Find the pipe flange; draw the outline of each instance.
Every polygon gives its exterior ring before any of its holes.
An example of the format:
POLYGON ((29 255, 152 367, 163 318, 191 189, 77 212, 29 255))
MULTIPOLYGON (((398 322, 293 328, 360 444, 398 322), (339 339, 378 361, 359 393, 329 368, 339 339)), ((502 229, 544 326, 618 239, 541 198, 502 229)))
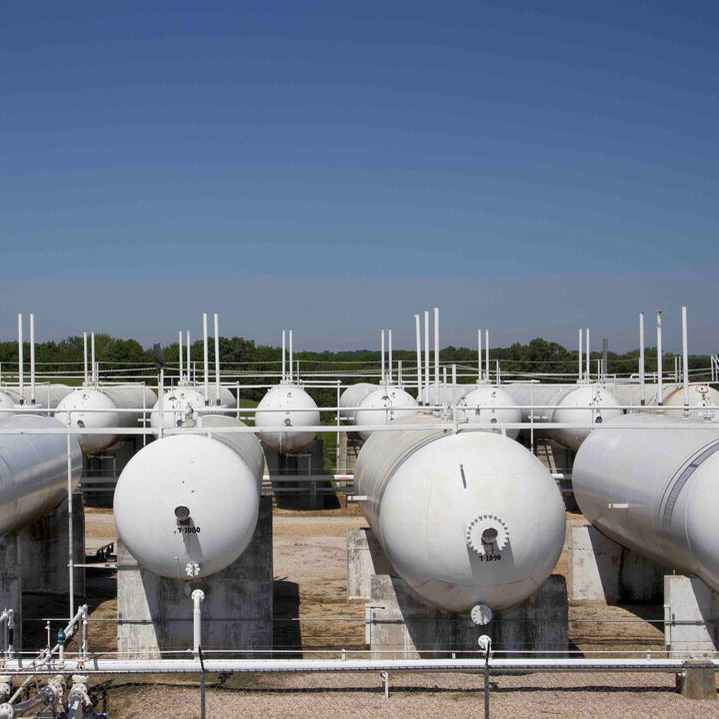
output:
POLYGON ((505 549, 509 542, 509 529, 502 518, 494 514, 482 514, 477 516, 469 522, 466 528, 466 540, 468 547, 480 556, 497 553, 505 549))

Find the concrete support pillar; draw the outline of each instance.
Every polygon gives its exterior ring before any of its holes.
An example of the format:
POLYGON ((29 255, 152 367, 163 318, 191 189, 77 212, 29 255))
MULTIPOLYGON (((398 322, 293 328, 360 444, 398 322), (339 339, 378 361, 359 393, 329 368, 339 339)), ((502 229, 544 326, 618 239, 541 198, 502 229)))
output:
POLYGON ((564 652, 568 651, 568 611, 566 587, 563 576, 553 575, 534 595, 518 606, 497 614, 489 625, 479 626, 474 624, 469 616, 442 611, 415 596, 401 579, 387 575, 373 575, 371 582, 371 597, 368 610, 370 615, 370 646, 373 658, 438 658, 451 656, 452 652, 479 652, 478 639, 482 634, 491 635, 494 649, 512 652, 531 650, 539 652, 564 652), (387 651, 397 652, 388 656, 387 651))
POLYGON ((370 529, 363 528, 348 531, 347 536, 348 597, 349 600, 362 599, 369 600, 371 596, 372 575, 388 575, 392 573, 393 569, 383 550, 378 543, 370 529))
POLYGON ((156 657, 164 652, 189 649, 193 647, 192 590, 201 589, 206 596, 202 604, 202 646, 206 649, 257 649, 257 654, 245 653, 236 656, 246 658, 269 658, 272 645, 273 593, 272 534, 272 498, 262 498, 257 528, 251 542, 243 554, 229 568, 198 582, 190 582, 162 577, 140 567, 120 541, 117 546, 118 567, 118 650, 133 658, 156 657))
MULTIPOLYGON (((325 508, 326 497, 333 496, 325 492, 317 492, 311 483, 302 480, 292 481, 293 476, 299 477, 324 473, 323 443, 321 439, 315 439, 306 450, 298 454, 292 455, 279 454, 263 444, 265 454, 267 470, 272 482, 278 508, 316 510, 325 508)), ((335 506, 337 500, 333 498, 335 506)))
POLYGON ((711 662, 699 660, 688 660, 684 665, 683 671, 677 675, 677 691, 685 697, 690 699, 701 700, 716 700, 717 696, 716 679, 716 669, 711 662))
POLYGON ((574 604, 588 602, 604 602, 610 604, 642 602, 661 602, 663 587, 663 578, 667 571, 649 560, 607 538, 592 526, 570 526, 568 530, 568 559, 569 563, 568 582, 569 601, 574 604))
MULTIPOLYGON (((22 545, 22 555, 23 591, 27 593, 49 594, 63 596, 69 594, 68 548, 69 538, 68 515, 68 504, 66 498, 54 511, 36 520, 23 529, 19 534, 22 545)), ((84 519, 84 511, 81 493, 76 493, 73 497, 73 562, 85 563, 84 519)), ((74 569, 74 586, 76 596, 82 596, 85 592, 85 572, 83 568, 74 569)))
MULTIPOLYGON (((12 609, 14 613, 15 626, 14 635, 14 648, 19 651, 22 647, 22 583, 21 560, 21 544, 18 535, 8 535, 0 538, 0 611, 7 609, 12 609)), ((4 631, 0 627, 0 632, 4 631)))
POLYGON ((664 583, 665 605, 665 643, 669 656, 697 658, 714 656, 719 646, 719 594, 711 589, 700 578, 677 575, 666 575, 664 583))

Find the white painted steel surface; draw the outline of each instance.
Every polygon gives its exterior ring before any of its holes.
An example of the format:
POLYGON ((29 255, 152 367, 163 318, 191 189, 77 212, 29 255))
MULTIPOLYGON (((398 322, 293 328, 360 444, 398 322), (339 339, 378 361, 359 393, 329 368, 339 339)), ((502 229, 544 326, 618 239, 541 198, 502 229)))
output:
POLYGON ((663 429, 663 425, 680 421, 679 417, 631 414, 613 421, 590 436, 581 447, 574 461, 572 477, 574 495, 585 517, 609 538, 666 567, 688 575, 697 575, 715 590, 719 592, 719 535, 716 530, 719 513, 719 426, 688 418, 684 421, 696 425, 696 431, 663 429), (641 425, 639 429, 625 428, 624 425, 641 425))
POLYGON ((211 434, 174 435, 152 442, 135 455, 126 466, 117 483, 114 500, 114 516, 119 535, 130 553, 144 567, 162 576, 188 580, 209 576, 227 567, 241 555, 251 540, 257 522, 264 458, 260 443, 252 433, 210 433, 213 427, 242 426, 242 422, 230 417, 209 415, 202 418, 198 431, 211 434), (182 507, 189 509, 189 518, 180 522, 175 510, 182 507))
MULTIPOLYGON (((487 425, 490 429, 499 423, 518 423, 522 421, 521 411, 515 405, 513 398, 500 387, 488 385, 479 385, 464 395, 458 402, 458 417, 460 421, 465 420, 471 424, 487 425), (479 409, 469 409, 472 407, 479 407, 479 409)), ((506 435, 513 440, 519 436, 519 429, 506 429, 506 435)))
MULTIPOLYGON (((376 432, 361 449, 355 472, 355 491, 366 499, 359 504, 395 570, 417 595, 442 609, 468 613, 476 604, 485 604, 496 612, 517 604, 533 594, 549 578, 563 547, 565 528, 564 505, 555 481, 542 463, 521 445, 497 433, 472 431, 420 431, 409 428, 405 432, 376 432)), ((433 422, 426 416, 408 420, 406 424, 433 422)))
MULTIPOLYGON (((35 390, 35 406, 39 409, 55 409, 63 398, 72 392, 73 388, 66 385, 58 384, 37 384, 35 390)), ((11 401, 14 406, 20 406, 20 399, 23 398, 23 404, 30 407, 32 390, 29 386, 25 385, 21 394, 19 387, 4 386, 0 392, 0 407, 11 406, 7 403, 11 401)))
MULTIPOLYGON (((68 395, 58 404, 55 414, 56 418, 67 426, 86 428, 111 428, 140 427, 144 408, 149 415, 157 400, 157 395, 148 387, 140 385, 124 385, 120 386, 94 388, 90 387, 79 388, 68 395), (118 409, 135 411, 118 411, 118 409)), ((115 434, 77 435, 84 455, 97 455, 107 450, 117 443, 122 436, 122 431, 115 434)))
MULTIPOLYGON (((583 425, 592 424, 600 424, 623 414, 615 397, 605 386, 595 383, 589 384, 585 383, 571 385, 528 383, 510 383, 502 387, 513 398, 517 405, 521 406, 522 421, 527 422, 532 421, 540 424, 546 422, 583 425), (532 406, 544 407, 551 405, 550 409, 531 410, 532 406)), ((544 434, 569 449, 576 450, 593 430, 584 428, 556 429, 543 431, 539 426, 535 431, 540 435, 544 434)))
MULTIPOLYGON (((359 409, 355 413, 354 423, 358 426, 377 426, 394 422, 414 416, 417 412, 417 400, 408 393, 396 386, 388 385, 377 388, 366 395, 359 405, 359 409)), ((365 442, 373 434, 373 430, 359 430, 358 433, 365 442)))
MULTIPOLYGON (((237 403, 236 398, 233 392, 226 387, 221 385, 220 388, 220 406, 228 408, 237 408, 237 403)), ((216 385, 211 384, 209 388, 209 404, 212 406, 217 406, 216 399, 217 390, 216 385)), ((204 387, 199 386, 195 388, 204 396, 204 387)))
MULTIPOLYGON (((21 429, 62 428, 62 424, 53 418, 37 415, 26 414, 10 416, 0 420, 0 535, 16 532, 28 523, 52 510, 67 496, 68 478, 67 439, 63 434, 45 435, 2 434, 2 429, 21 429)), ((71 463, 71 483, 74 490, 79 484, 83 457, 76 437, 70 437, 71 463)))
POLYGON ((341 393, 339 401, 339 407, 343 408, 340 412, 341 418, 346 421, 354 422, 356 410, 343 409, 345 408, 358 407, 362 400, 369 394, 378 389, 378 385, 369 383, 358 383, 350 386, 341 393))
MULTIPOLYGON (((688 385, 689 406, 706 408, 706 413, 699 410, 690 410, 690 416, 702 416, 715 414, 715 410, 719 408, 719 392, 707 384, 700 383, 688 385)), ((632 405, 639 406, 641 391, 639 384, 617 382, 608 386, 621 405, 632 405)), ((683 384, 674 382, 663 382, 662 387, 663 406, 684 407, 683 384)), ((655 407, 659 405, 659 383, 645 383, 646 406, 655 407)), ((680 413, 672 412, 670 416, 679 417, 680 413)))
POLYGON ((302 431, 303 427, 320 425, 320 415, 315 402, 306 391, 296 384, 286 382, 269 389, 258 405, 255 417, 255 425, 263 430, 259 437, 272 449, 282 454, 291 454, 299 452, 308 447, 316 437, 315 431, 302 431), (282 411, 266 411, 268 410, 284 410, 282 411))
POLYGON ((443 381, 438 387, 436 383, 431 383, 429 387, 423 388, 422 395, 422 400, 423 404, 431 406, 454 406, 468 391, 472 389, 473 385, 444 383, 443 381))
POLYGON ((199 390, 193 387, 180 385, 168 391, 163 395, 162 404, 162 421, 160 417, 160 402, 156 403, 151 415, 151 426, 156 436, 159 434, 161 423, 163 429, 175 428, 196 416, 196 411, 205 407, 205 397, 199 390))

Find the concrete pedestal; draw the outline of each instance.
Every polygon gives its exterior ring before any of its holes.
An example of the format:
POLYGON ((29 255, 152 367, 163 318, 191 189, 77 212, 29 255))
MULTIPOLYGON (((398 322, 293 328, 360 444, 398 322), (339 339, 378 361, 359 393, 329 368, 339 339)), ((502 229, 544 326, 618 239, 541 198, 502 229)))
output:
POLYGON ((677 675, 677 692, 688 699, 705 700, 717 700, 716 669, 711 662, 699 660, 688 660, 684 665, 683 671, 677 675))
POLYGON ((193 632, 191 591, 199 587, 205 594, 202 609, 202 645, 204 649, 246 650, 257 649, 257 653, 243 653, 237 657, 269 658, 272 645, 273 592, 272 551, 272 504, 270 498, 262 498, 257 528, 250 544, 240 558, 226 569, 201 581, 191 583, 159 576, 139 566, 119 540, 117 546, 118 568, 118 650, 133 658, 156 657, 164 652, 192 649, 193 632))
POLYGON ((666 575, 664 583, 665 622, 665 644, 670 656, 681 656, 692 658, 714 656, 719 646, 719 594, 711 589, 700 578, 678 575, 666 575))
MULTIPOLYGON (((15 628, 14 633, 14 648, 19 651, 22 647, 22 585, 21 562, 21 543, 18 535, 6 535, 0 539, 0 611, 7 609, 12 609, 14 613, 15 628)), ((0 628, 0 633, 4 632, 4 628, 0 628)))
POLYGON ((370 618, 370 648, 374 659, 387 658, 387 651, 397 652, 399 658, 439 658, 451 656, 452 652, 479 652, 478 639, 483 633, 492 637, 493 649, 508 651, 566 652, 568 648, 568 610, 565 580, 559 575, 552 575, 536 594, 518 606, 497 614, 489 625, 481 627, 474 624, 469 616, 442 611, 413 595, 402 579, 387 575, 373 575, 371 582, 370 618))
MULTIPOLYGON (((69 594, 68 548, 69 540, 68 513, 68 503, 66 498, 54 511, 36 520, 18 533, 22 544, 21 562, 23 578, 23 592, 65 596, 69 594)), ((73 494, 73 561, 77 563, 85 563, 84 518, 84 510, 81 493, 73 494)), ((74 594, 82 597, 85 593, 85 572, 83 568, 74 569, 74 594)))
POLYGON ((303 452, 290 455, 280 454, 263 444, 267 470, 272 483, 277 508, 315 510, 325 508, 329 497, 332 506, 336 506, 337 502, 335 495, 325 492, 317 492, 317 484, 301 479, 293 480, 293 477, 298 477, 324 474, 323 441, 316 438, 303 452))
POLYGON ((574 604, 589 602, 604 602, 608 604, 643 602, 661 602, 663 590, 663 580, 667 571, 649 560, 607 538, 592 526, 568 527, 568 558, 569 562, 568 583, 569 601, 574 604))
POLYGON ((348 596, 348 600, 361 599, 369 600, 371 596, 372 575, 388 575, 392 573, 393 569, 383 550, 378 543, 370 529, 363 528, 348 531, 347 536, 348 596))

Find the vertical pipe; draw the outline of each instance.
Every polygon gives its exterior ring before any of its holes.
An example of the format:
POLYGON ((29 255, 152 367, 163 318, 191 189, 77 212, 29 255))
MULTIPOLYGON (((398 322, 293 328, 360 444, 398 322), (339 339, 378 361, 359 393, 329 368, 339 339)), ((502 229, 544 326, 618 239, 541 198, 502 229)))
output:
POLYGON ((478 328, 478 383, 481 383, 483 378, 482 373, 482 330, 478 328))
POLYGON ((489 334, 489 330, 485 328, 485 372, 486 380, 489 384, 490 380, 490 351, 489 334))
POLYGON ((390 328, 388 331, 388 351, 389 349, 388 358, 388 366, 389 380, 389 384, 392 384, 393 378, 393 352, 392 335, 392 331, 390 328))
POLYGON ((88 357, 87 336, 87 332, 83 332, 83 355, 84 377, 84 384, 87 385, 89 380, 88 373, 88 357))
POLYGON ((579 339, 578 340, 578 378, 581 383, 583 376, 583 333, 580 327, 578 335, 579 339))
POLYGON ((286 330, 282 329, 282 365, 281 379, 283 383, 286 378, 286 330))
POLYGON ((190 376, 191 372, 191 353, 190 332, 191 331, 187 330, 186 335, 186 343, 187 347, 186 356, 186 371, 187 379, 188 383, 192 381, 190 376))
POLYGON ((439 398, 440 394, 439 390, 440 384, 440 360, 439 337, 439 307, 434 307, 434 338, 435 360, 435 376, 436 392, 437 404, 439 404, 439 398))
POLYGON ((289 380, 291 384, 293 381, 293 376, 294 371, 293 362, 293 330, 289 329, 289 353, 288 358, 289 356, 289 380))
POLYGON ((640 344, 639 353, 639 368, 640 390, 640 405, 645 407, 646 403, 645 367, 645 361, 644 350, 645 346, 644 331, 644 312, 639 312, 639 340, 640 344))
POLYGON ((608 338, 603 338, 602 343, 602 377, 605 382, 607 377, 608 371, 608 338))
POLYGON ((456 364, 452 364, 452 399, 453 405, 456 404, 457 399, 456 395, 457 381, 457 369, 456 364))
MULTIPOLYGON (((34 321, 34 314, 30 312, 30 360, 31 366, 30 370, 31 374, 30 379, 30 401, 31 405, 35 405, 36 401, 35 392, 35 344, 34 321)), ((51 405, 48 401, 48 407, 51 405)))
POLYGON ((95 358, 95 337, 94 330, 91 334, 91 384, 95 386, 97 385, 97 370, 95 358))
POLYGON ((417 366, 417 399, 421 404, 422 398, 422 363, 421 340, 421 327, 419 314, 415 314, 416 344, 417 366))
POLYGON ((589 328, 586 328, 586 377, 587 381, 591 381, 591 374, 590 359, 591 355, 590 348, 590 332, 589 328))
POLYGON ((424 317, 425 352, 425 377, 426 405, 430 405, 430 359, 429 336, 429 311, 425 310, 424 317))
POLYGON ((205 405, 209 405, 209 359, 208 336, 208 320, 207 313, 203 313, 203 334, 204 346, 203 350, 204 354, 204 385, 205 405))
POLYGON ((380 382, 382 385, 386 384, 385 357, 385 331, 383 328, 381 331, 381 378, 380 382))
POLYGON ((193 601, 193 653, 196 658, 200 656, 201 640, 201 603, 204 599, 205 596, 203 591, 199 589, 195 589, 192 593, 191 597, 193 601))
POLYGON ((67 466, 68 533, 68 560, 69 582, 69 605, 70 617, 75 617, 74 602, 74 579, 73 534, 73 503, 72 470, 71 437, 69 431, 66 436, 67 466))
POLYGON ((500 377, 500 361, 498 358, 496 361, 496 375, 495 382, 497 386, 499 386, 501 382, 500 377))
POLYGON ((24 405, 24 370, 23 366, 24 362, 23 351, 24 351, 23 342, 23 337, 22 314, 18 314, 18 379, 20 400, 20 404, 24 405))
POLYGON ((687 315, 687 310, 686 306, 682 306, 682 353, 683 383, 684 406, 689 407, 689 378, 688 355, 688 338, 687 315))
POLYGON ((656 312, 657 320, 657 375, 658 385, 657 402, 659 406, 663 406, 663 362, 662 339, 661 310, 656 312))
POLYGON ((403 386, 402 365, 402 360, 398 360, 398 366, 397 370, 398 378, 398 385, 401 389, 403 386))
POLYGON ((219 324, 218 313, 214 313, 214 335, 215 363, 215 383, 216 405, 220 406, 221 400, 220 387, 221 383, 220 362, 219 333, 219 324))
POLYGON ((181 329, 178 333, 178 341, 179 363, 179 375, 180 381, 182 381, 183 375, 183 342, 182 333, 181 329))

